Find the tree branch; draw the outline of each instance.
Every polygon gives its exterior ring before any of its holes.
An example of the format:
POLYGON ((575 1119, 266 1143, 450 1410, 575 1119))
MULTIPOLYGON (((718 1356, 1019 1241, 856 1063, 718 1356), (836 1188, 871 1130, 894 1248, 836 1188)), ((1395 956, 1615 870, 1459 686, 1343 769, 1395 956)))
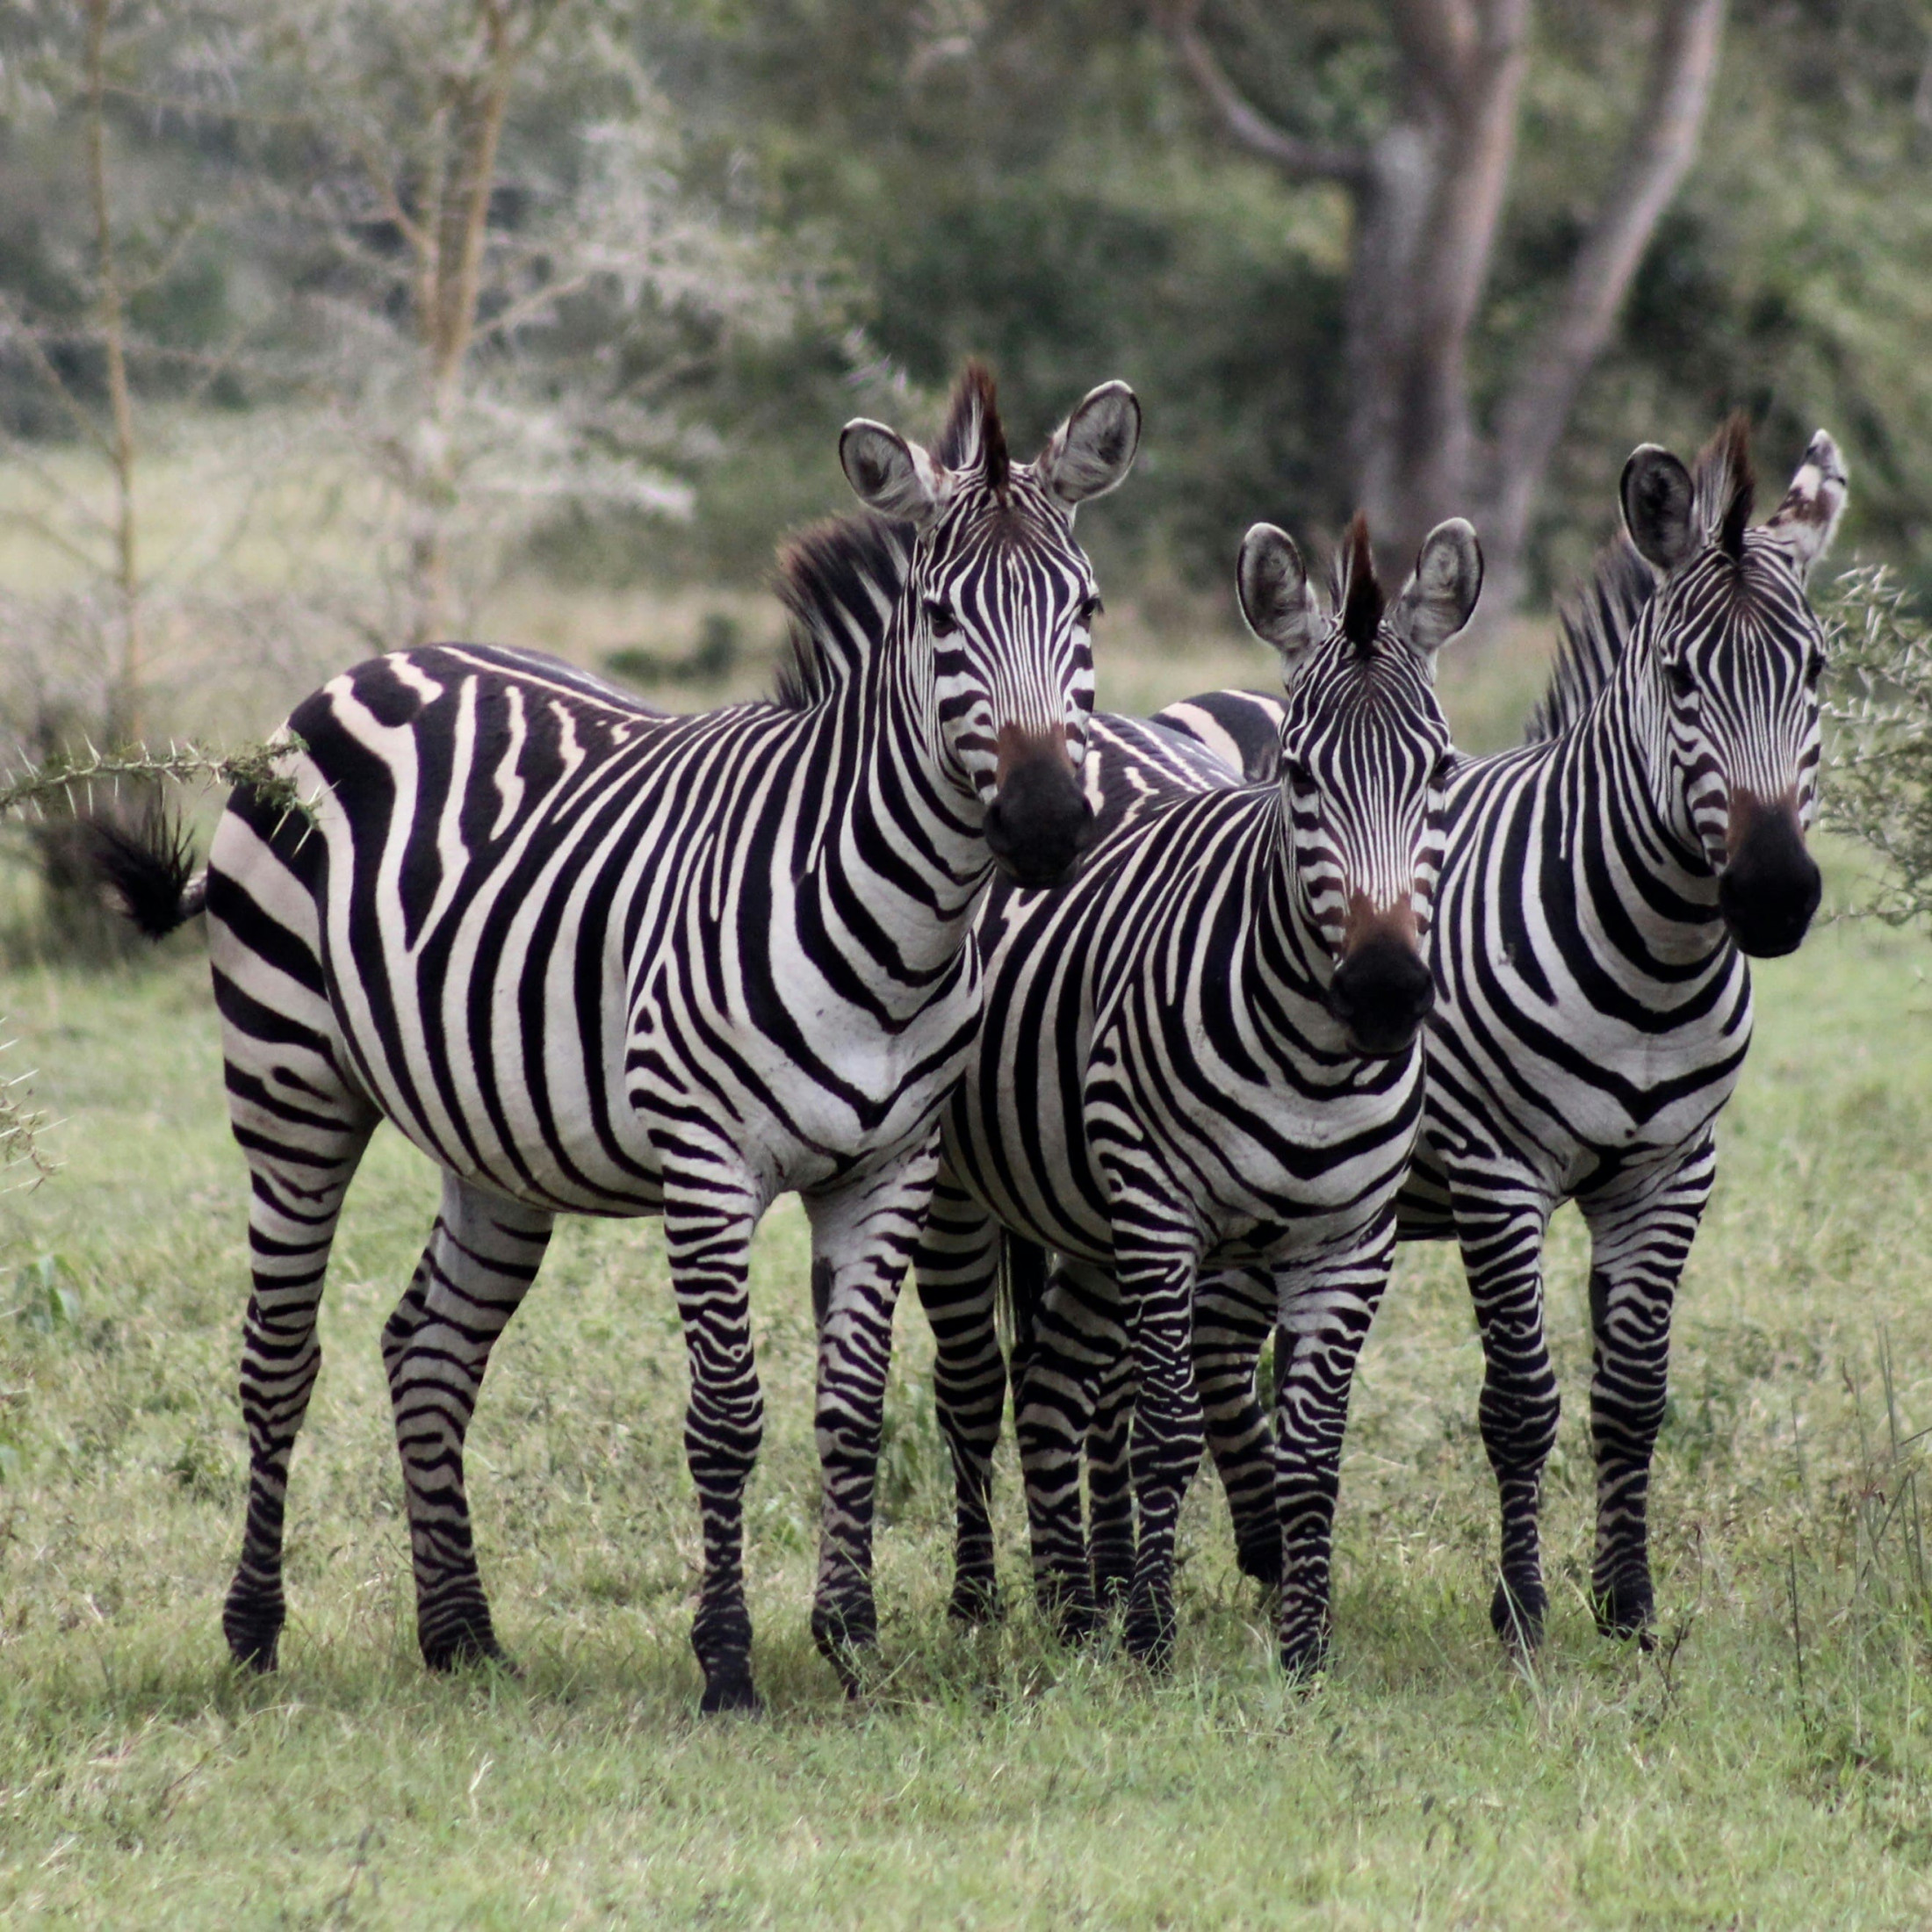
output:
POLYGON ((1582 383, 1605 342, 1654 228, 1692 162, 1716 68, 1727 0, 1662 0, 1648 75, 1616 174, 1577 256, 1559 305, 1522 359, 1499 414, 1495 451, 1496 499, 1506 527, 1514 513, 1517 535, 1582 383))
POLYGON ((101 559, 61 531, 49 520, 31 511, 13 508, 0 508, 0 528, 12 528, 25 530, 37 541, 43 543, 91 574, 102 573, 101 559))
POLYGON ((1453 94, 1462 81, 1478 37, 1478 25, 1466 0, 1390 0, 1387 10, 1408 78, 1434 92, 1453 94))
POLYGON ((1161 23, 1181 60, 1215 110, 1229 134, 1251 152, 1270 161, 1297 179, 1330 179, 1358 186, 1367 183, 1371 157, 1363 148, 1305 141, 1283 130, 1255 109, 1240 93, 1196 29, 1200 0, 1179 0, 1163 11, 1161 23))
POLYGON ((40 331, 26 325, 4 294, 0 294, 0 342, 17 341, 25 348, 38 373, 84 439, 105 456, 112 457, 112 442, 93 417, 88 413, 44 350, 40 331))

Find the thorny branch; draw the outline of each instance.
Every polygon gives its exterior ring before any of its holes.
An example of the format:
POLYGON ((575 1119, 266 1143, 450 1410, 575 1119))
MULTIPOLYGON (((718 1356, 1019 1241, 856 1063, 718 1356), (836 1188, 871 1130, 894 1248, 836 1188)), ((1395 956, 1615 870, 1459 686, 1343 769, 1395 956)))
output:
MULTIPOLYGON (((60 1164, 39 1143, 37 1135, 50 1124, 44 1112, 30 1106, 31 1092, 25 1085, 33 1077, 31 1071, 8 1078, 0 1078, 0 1193, 9 1192, 15 1186, 35 1187, 57 1171, 60 1164), (25 1182, 5 1183, 3 1177, 23 1165, 30 1171, 25 1182)), ((8 1051, 15 1042, 0 1041, 0 1054, 8 1051)))
POLYGON ((178 782, 212 782, 251 785, 266 803, 306 816, 311 808, 279 767, 291 753, 300 750, 299 742, 289 738, 275 744, 252 745, 233 753, 217 753, 191 744, 158 753, 139 746, 104 753, 90 746, 79 755, 61 754, 0 779, 0 819, 12 813, 38 812, 50 798, 71 803, 75 788, 113 783, 123 778, 167 778, 178 782))

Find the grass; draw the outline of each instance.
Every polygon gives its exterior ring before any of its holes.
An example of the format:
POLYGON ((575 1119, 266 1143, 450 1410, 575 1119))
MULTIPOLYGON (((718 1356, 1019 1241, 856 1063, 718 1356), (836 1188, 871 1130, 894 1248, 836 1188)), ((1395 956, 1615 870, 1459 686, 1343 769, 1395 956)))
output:
MULTIPOLYGON (((1841 925, 1761 975, 1761 1034, 1724 1133, 1722 1180, 1683 1299, 1655 1504, 1662 1640, 1649 1656, 1597 1639, 1582 1603, 1590 1519, 1581 1228, 1566 1213, 1552 1243, 1554 1332, 1570 1406, 1549 1479, 1551 1641, 1532 1674, 1507 1669, 1487 1630, 1493 1496, 1473 1421, 1479 1357, 1457 1272, 1438 1251, 1408 1252, 1363 1363, 1344 1484, 1335 1669, 1312 1696, 1277 1681, 1265 1606, 1233 1572, 1223 1506, 1207 1481, 1188 1506, 1179 1669, 1156 1685, 1116 1655, 1060 1653, 1025 1607, 977 1640, 946 1628, 948 1484, 925 1381, 930 1346, 910 1297, 901 1312, 879 1560, 887 1682, 867 1706, 846 1707, 805 1634, 815 1502, 804 1227, 789 1203, 761 1231, 754 1287, 770 1424, 751 1500, 751 1585, 768 1719, 703 1725, 686 1634, 696 1559, 696 1514, 679 1448, 682 1361, 656 1227, 565 1223, 537 1294, 498 1352, 470 1458, 486 1575, 523 1678, 429 1679, 415 1660, 406 1539, 375 1339, 434 1213, 433 1174, 386 1133, 352 1196, 323 1318, 325 1366, 295 1466, 284 1671, 249 1682, 227 1668, 216 1619, 236 1540, 244 1455, 231 1387, 243 1280, 242 1170, 225 1136, 214 1021, 191 940, 147 975, 15 971, 0 1004, 34 1046, 63 1172, 0 1209, 0 1917, 108 1925, 723 1925, 1914 1926, 1932 1919, 1932 1604, 1923 1586, 1917 1429, 1932 1421, 1932 1311, 1922 1269, 1932 1205, 1932 1042, 1922 940, 1841 925)), ((1022 1577, 1012 1468, 1001 1486, 1008 1582, 1022 1577)))

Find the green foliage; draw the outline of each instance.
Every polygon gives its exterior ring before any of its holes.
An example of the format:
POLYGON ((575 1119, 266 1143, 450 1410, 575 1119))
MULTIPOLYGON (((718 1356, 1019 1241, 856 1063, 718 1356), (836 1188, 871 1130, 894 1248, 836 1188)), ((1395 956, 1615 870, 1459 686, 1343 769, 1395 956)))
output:
POLYGON ((1923 920, 1932 913, 1932 638, 1912 598, 1888 571, 1880 567, 1856 569, 1839 579, 1831 605, 1834 694, 1827 713, 1836 731, 1824 796, 1827 822, 1860 841, 1882 861, 1884 869, 1870 909, 1891 924, 1923 920))
MULTIPOLYGON (((1756 422, 1762 502, 1776 496, 1815 428, 1829 428, 1847 451, 1852 489, 1843 541, 1868 557, 1888 559, 1916 586, 1932 583, 1923 505, 1932 490, 1932 367, 1921 349, 1932 319, 1932 146, 1917 105, 1927 52, 1923 11, 1906 0, 1854 0, 1843 6, 1795 10, 1767 0, 1736 4, 1698 165, 1646 254, 1615 344, 1588 387, 1544 501, 1541 577, 1555 591, 1575 580, 1603 530, 1617 469, 1633 443, 1650 439, 1685 450, 1699 443, 1730 407, 1744 406, 1756 422)), ((1546 170, 1582 159, 1553 119, 1529 150, 1546 170)), ((1547 10, 1581 38, 1616 9, 1547 10)))
MULTIPOLYGON (((992 358, 1022 447, 1099 378, 1123 375, 1143 394, 1150 432, 1135 485, 1109 507, 1099 560, 1114 579, 1223 580, 1232 536, 1257 515, 1333 529, 1351 508, 1342 452, 1348 206, 1335 189, 1294 186, 1228 145, 1144 10, 1101 0, 655 0, 624 14, 591 4, 562 10, 506 127, 479 380, 523 425, 567 418, 573 457, 524 435, 484 450, 478 487, 527 494, 494 535, 561 572, 625 579, 646 569, 743 583, 763 573, 775 533, 843 501, 831 449, 855 407, 917 421, 970 351, 992 358), (613 149, 588 137, 600 126, 637 136, 618 173, 648 220, 627 266, 592 232, 613 149), (688 523, 624 504, 605 471, 620 457, 693 496, 688 523), (613 272, 572 279, 594 256, 613 272)), ((1921 582, 1932 568, 1921 507, 1931 494, 1932 154, 1919 102, 1926 30, 1917 0, 1854 0, 1823 9, 1735 0, 1698 165, 1652 242, 1613 343, 1588 385, 1547 483, 1529 563, 1537 588, 1566 588, 1611 523, 1616 469, 1638 440, 1693 447, 1735 403, 1759 420, 1767 474, 1824 422, 1845 445, 1854 477, 1849 540, 1921 582)), ((337 141, 303 119, 321 98, 379 44, 416 50, 371 67, 371 120, 405 124, 409 68, 445 14, 368 1, 234 16, 275 55, 238 68, 222 0, 202 0, 165 34, 142 12, 117 38, 128 91, 113 104, 143 394, 260 408, 388 381, 407 263, 390 225, 354 216, 337 141), (148 97, 172 90, 193 112, 159 112, 148 97)), ((1561 285, 1641 84, 1647 7, 1630 0, 1537 8, 1506 222, 1470 364, 1477 400, 1489 400, 1561 285)), ((1212 0, 1217 46, 1261 109, 1309 138, 1370 141, 1388 124, 1392 66, 1386 10, 1368 0, 1323 0, 1292 9, 1212 0)), ((82 389, 97 379, 84 336, 87 255, 68 121, 53 99, 0 126, 11 191, 0 214, 0 302, 81 333, 60 350, 82 389)), ((63 434, 27 361, 0 352, 0 420, 35 437, 63 434)))
MULTIPOLYGON (((1233 535, 1257 515, 1333 529, 1351 508, 1342 450, 1347 206, 1334 189, 1295 186, 1229 148, 1140 9, 998 0, 964 7, 792 0, 724 14, 702 57, 673 34, 671 61, 746 138, 745 103, 770 191, 788 222, 816 224, 833 249, 861 335, 849 362, 876 357, 930 393, 973 350, 992 358, 1024 442, 1100 377, 1124 375, 1147 403, 1149 436, 1133 485, 1109 508, 1098 561, 1130 578, 1175 565, 1197 583, 1221 580, 1233 535)), ((1802 14, 1769 3, 1736 8, 1697 170, 1652 243, 1612 345, 1589 383, 1547 483, 1529 561, 1534 587, 1554 595, 1575 582, 1614 521, 1614 479, 1631 446, 1647 439, 1693 449, 1736 404, 1758 419, 1765 474, 1780 478, 1821 422, 1845 444, 1855 479, 1849 537, 1912 573, 1932 571, 1920 507, 1932 492, 1932 368, 1921 350, 1932 318, 1932 153, 1914 105, 1924 56, 1923 19, 1912 0, 1873 0, 1802 14)), ((1629 0, 1537 9, 1507 221, 1471 364, 1477 398, 1490 399, 1561 285, 1637 97, 1645 52, 1629 0)), ((1225 57, 1256 104, 1300 135, 1369 140, 1387 123, 1390 58, 1383 9, 1352 0, 1288 9, 1215 0, 1225 57)), ((745 436, 698 486, 702 523, 738 488, 739 465, 764 466, 777 437, 822 449, 852 400, 844 371, 819 352, 724 367, 715 389, 745 436)))

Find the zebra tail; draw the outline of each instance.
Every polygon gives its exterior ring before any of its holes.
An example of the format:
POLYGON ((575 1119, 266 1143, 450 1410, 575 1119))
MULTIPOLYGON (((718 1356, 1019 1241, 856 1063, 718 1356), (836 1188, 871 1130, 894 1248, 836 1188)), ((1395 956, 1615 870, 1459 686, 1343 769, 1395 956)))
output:
POLYGON ((155 811, 133 831, 101 819, 89 821, 93 869, 119 911, 151 941, 158 941, 205 910, 207 885, 206 869, 195 869, 191 837, 180 820, 155 811))
POLYGON ((1017 1364, 1030 1357, 1034 1341, 1039 1311, 1044 1296, 1049 1272, 1049 1252, 1045 1248, 1006 1229, 1000 1237, 1000 1260, 996 1286, 997 1318, 1007 1338, 1009 1358, 1017 1364))

